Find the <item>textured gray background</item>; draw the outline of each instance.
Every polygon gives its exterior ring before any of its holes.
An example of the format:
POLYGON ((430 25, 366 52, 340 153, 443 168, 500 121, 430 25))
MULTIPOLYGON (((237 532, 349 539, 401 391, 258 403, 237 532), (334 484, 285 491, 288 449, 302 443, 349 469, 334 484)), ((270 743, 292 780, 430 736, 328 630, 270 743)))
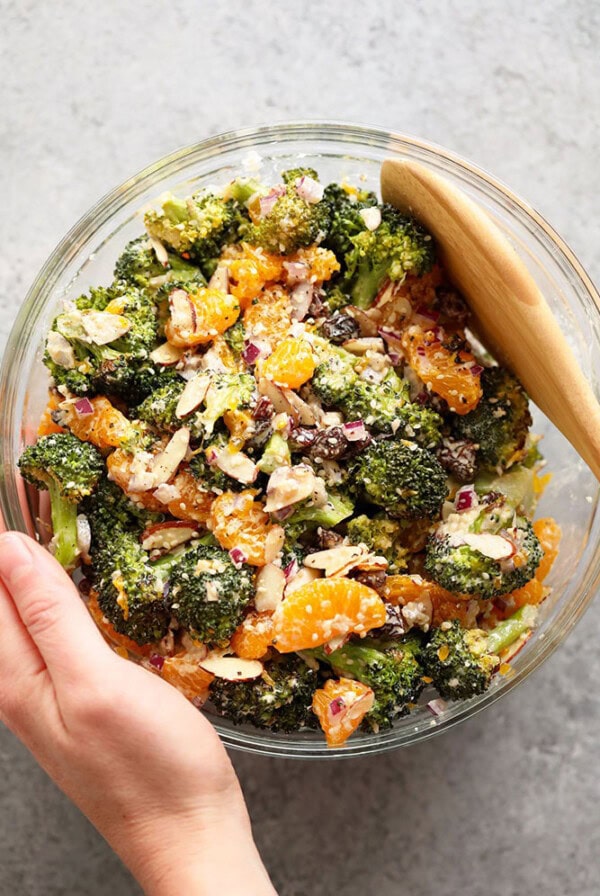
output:
MULTIPOLYGON (((243 0, 159 2, 46 3, 22 0, 1 3, 0 164, 1 177, 0 330, 4 338, 33 274, 62 235, 97 197, 151 160, 178 146, 229 128, 292 118, 337 118, 381 125, 437 141, 485 166, 529 199, 565 236, 597 282, 600 278, 599 62, 600 8, 594 0, 524 4, 521 0, 403 3, 394 0, 272 3, 243 0)), ((598 632, 600 606, 597 602, 565 646, 537 674, 490 712, 423 746, 370 760, 306 764, 236 755, 234 759, 250 806, 259 846, 281 896, 379 894, 487 896, 592 896, 600 891, 598 739, 600 735, 598 632)), ((67 894, 126 896, 140 892, 100 838, 6 731, 0 731, 0 892, 33 896, 67 894)))

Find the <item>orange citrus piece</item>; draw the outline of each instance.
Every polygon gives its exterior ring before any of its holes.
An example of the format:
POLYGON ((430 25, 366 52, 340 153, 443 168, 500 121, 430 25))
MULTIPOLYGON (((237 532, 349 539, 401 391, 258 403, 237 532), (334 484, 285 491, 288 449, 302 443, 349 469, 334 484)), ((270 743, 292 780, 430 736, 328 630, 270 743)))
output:
POLYGON ((561 537, 561 528, 552 517, 537 519, 533 524, 533 528, 541 544, 544 553, 535 575, 538 580, 543 581, 547 576, 557 556, 561 537))
POLYGON ((187 655, 183 653, 172 657, 166 657, 160 671, 161 677, 174 686, 189 700, 195 700, 199 699, 204 702, 208 697, 209 687, 214 678, 212 674, 204 670, 195 662, 191 661, 187 655))
POLYGON ((68 405, 65 412, 65 422, 71 432, 83 441, 89 442, 101 449, 113 447, 118 447, 135 436, 136 430, 125 416, 105 397, 100 396, 89 400, 93 409, 92 414, 84 415, 78 414, 73 405, 68 405))
POLYGON ((110 622, 104 615, 99 605, 97 593, 92 590, 87 603, 87 608, 94 621, 106 639, 114 645, 123 649, 136 656, 148 656, 157 650, 152 644, 140 645, 125 635, 118 633, 110 622))
POLYGON ((330 250, 315 246, 311 246, 301 249, 286 259, 289 262, 298 262, 303 263, 309 267, 309 280, 314 283, 321 283, 330 279, 334 274, 340 270, 340 265, 334 253, 330 250))
POLYGON ((463 415, 474 409, 483 395, 479 373, 473 373, 471 369, 477 367, 476 359, 470 352, 462 350, 457 352, 446 348, 436 337, 433 331, 424 331, 419 327, 411 325, 402 337, 402 345, 410 366, 429 389, 446 400, 450 409, 454 412, 463 415))
MULTIPOLYGON (((242 372, 245 367, 241 361, 236 359, 235 355, 222 335, 217 335, 212 341, 210 348, 211 356, 220 363, 225 371, 234 373, 238 372, 242 372)), ((218 366, 211 363, 211 366, 217 367, 218 366)))
POLYGON ((243 244, 232 259, 227 262, 230 277, 234 281, 230 288, 231 292, 238 300, 242 309, 247 308, 255 298, 259 296, 266 284, 280 280, 283 272, 283 257, 265 252, 260 248, 243 244))
POLYGON ((306 340, 290 337, 280 342, 271 355, 266 358, 259 366, 259 375, 273 381, 276 385, 293 389, 297 389, 309 380, 313 375, 316 365, 313 353, 310 345, 306 340))
POLYGON ((245 333, 248 340, 265 341, 274 346, 288 335, 291 326, 290 305, 287 294, 280 287, 264 290, 259 300, 248 306, 244 312, 243 319, 245 333))
POLYGON ((277 608, 273 616, 274 626, 273 642, 279 652, 285 653, 320 646, 337 637, 354 633, 364 635, 370 630, 384 625, 386 617, 385 604, 376 591, 354 580, 341 577, 318 579, 303 586, 289 594, 277 608))
POLYGON ((246 659, 261 659, 267 652, 272 642, 273 632, 273 622, 271 613, 263 612, 251 612, 244 620, 231 637, 230 648, 238 657, 246 659))
POLYGON ((209 343, 217 336, 222 334, 237 321, 240 311, 238 300, 233 296, 220 290, 201 287, 187 294, 191 306, 181 315, 171 312, 165 327, 165 335, 171 344, 178 347, 187 347, 209 343))
POLYGON ((134 503, 153 512, 164 512, 165 508, 153 495, 151 491, 129 493, 130 482, 133 476, 132 467, 134 456, 123 449, 117 448, 106 458, 106 464, 109 476, 134 503))
POLYGON ((541 603, 549 593, 550 589, 543 585, 542 581, 537 578, 533 578, 521 588, 514 591, 504 597, 507 607, 507 611, 506 615, 510 615, 515 611, 526 604, 537 605, 541 603))
POLYGON ((251 413, 247 411, 238 409, 231 411, 226 411, 223 415, 223 420, 229 431, 234 445, 241 446, 248 439, 254 430, 254 421, 251 413))
POLYGON ((53 421, 52 416, 52 412, 58 408, 59 400, 57 396, 50 392, 48 403, 41 417, 37 433, 38 437, 41 437, 64 432, 64 429, 53 421))
POLYGON ((437 626, 442 622, 448 620, 456 620, 469 627, 473 627, 477 613, 477 602, 466 596, 462 598, 453 593, 447 591, 436 583, 423 579, 419 576, 401 575, 393 575, 387 577, 383 592, 384 599, 393 605, 404 605, 410 602, 430 598, 432 605, 432 625, 437 626))
POLYGON ((321 727, 324 732, 328 746, 333 747, 342 746, 351 734, 358 728, 366 714, 370 711, 374 702, 374 693, 368 686, 360 682, 345 678, 337 680, 331 679, 326 681, 322 689, 317 689, 313 695, 312 708, 319 720, 321 727))
POLYGON ((212 505, 216 494, 203 488, 200 482, 190 473, 185 469, 178 473, 173 482, 173 486, 178 490, 179 496, 168 503, 167 508, 170 514, 178 519, 195 521, 205 525, 209 518, 212 505))
POLYGON ((215 499, 211 508, 208 526, 221 546, 227 550, 238 548, 245 554, 247 564, 255 566, 264 566, 266 562, 265 555, 265 541, 272 528, 269 517, 260 501, 254 501, 254 491, 243 491, 239 493, 225 492, 215 499))

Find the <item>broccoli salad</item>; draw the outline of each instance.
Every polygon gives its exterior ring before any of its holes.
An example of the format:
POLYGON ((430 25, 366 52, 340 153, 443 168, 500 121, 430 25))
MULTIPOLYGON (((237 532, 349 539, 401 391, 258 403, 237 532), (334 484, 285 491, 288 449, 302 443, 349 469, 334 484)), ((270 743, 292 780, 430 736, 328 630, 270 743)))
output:
POLYGON ((353 731, 382 732, 420 705, 439 715, 450 701, 481 695, 498 675, 512 675, 510 660, 532 634, 538 606, 550 592, 544 581, 557 554, 560 531, 553 518, 532 520, 547 479, 524 389, 510 371, 497 365, 470 335, 468 307, 445 273, 432 238, 417 222, 367 191, 345 183, 323 185, 314 169, 285 170, 275 186, 247 177, 184 198, 168 195, 144 217, 146 232, 125 246, 115 265, 113 282, 65 303, 48 333, 44 360, 51 377, 49 400, 36 443, 25 449, 18 465, 24 479, 50 494, 52 549, 61 564, 76 575, 91 614, 112 648, 178 687, 187 698, 232 721, 287 734, 320 726, 330 747, 342 746, 353 731))

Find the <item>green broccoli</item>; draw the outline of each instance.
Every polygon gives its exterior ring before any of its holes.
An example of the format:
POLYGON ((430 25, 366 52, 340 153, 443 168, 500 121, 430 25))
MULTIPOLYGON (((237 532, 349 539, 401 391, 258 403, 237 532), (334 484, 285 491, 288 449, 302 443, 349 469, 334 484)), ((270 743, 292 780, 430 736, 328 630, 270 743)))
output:
POLYGON ((245 485, 222 471, 215 463, 209 463, 207 457, 213 451, 217 452, 223 449, 228 443, 228 438, 224 433, 220 433, 214 441, 194 455, 189 465, 189 469, 193 476, 207 489, 218 494, 227 491, 239 491, 245 489, 245 485))
POLYGON ((326 529, 332 528, 353 514, 354 505, 348 497, 329 492, 328 501, 324 506, 318 507, 306 504, 298 507, 294 512, 283 524, 288 544, 293 544, 303 535, 320 527, 326 529))
POLYGON ((148 554, 140 545, 138 532, 127 530, 114 521, 110 529, 103 528, 98 517, 92 517, 90 521, 94 537, 91 550, 92 564, 90 574, 93 587, 97 590, 99 606, 106 617, 118 632, 127 636, 140 645, 160 640, 167 632, 169 617, 163 597, 163 583, 161 578, 153 571, 148 554))
POLYGON ((227 329, 223 335, 223 337, 233 353, 236 360, 239 359, 245 347, 245 339, 244 328, 242 320, 238 320, 235 324, 227 329))
POLYGON ((191 264, 173 253, 168 253, 168 261, 166 268, 159 262, 147 236, 143 236, 129 242, 117 260, 114 272, 116 280, 126 281, 134 285, 146 288, 156 286, 151 282, 156 278, 167 278, 170 290, 178 285, 182 285, 191 281, 198 282, 204 285, 206 280, 199 268, 191 264))
MULTIPOLYGON (((171 376, 167 375, 163 378, 158 378, 152 391, 135 410, 135 417, 153 426, 157 429, 169 433, 176 432, 185 422, 176 416, 177 405, 185 387, 185 381, 178 375, 171 376)), ((186 418, 185 425, 189 427, 194 435, 203 433, 201 429, 193 424, 199 414, 195 413, 191 421, 186 418)))
POLYGON ((409 712, 411 704, 415 703, 424 687, 422 667, 420 663, 421 641, 418 636, 412 634, 393 641, 381 642, 374 639, 365 639, 359 642, 350 642, 329 654, 321 647, 301 652, 301 656, 309 656, 331 666, 336 675, 355 679, 372 688, 375 698, 373 707, 365 718, 363 726, 376 732, 390 728, 394 719, 409 712))
POLYGON ((169 596, 170 607, 177 620, 203 642, 219 643, 231 636, 242 620, 246 606, 254 594, 253 573, 246 564, 237 569, 227 551, 214 547, 200 545, 183 553, 182 559, 171 568, 169 596))
POLYGON ((536 607, 526 605, 490 631, 463 628, 458 621, 445 622, 431 633, 430 639, 423 651, 422 660, 426 674, 433 680, 433 684, 443 698, 450 700, 466 699, 484 693, 490 685, 493 673, 498 666, 500 653, 533 628, 537 614, 536 607))
POLYGON ((142 506, 135 503, 112 481, 103 475, 98 483, 94 492, 83 500, 80 509, 86 516, 90 524, 92 539, 92 547, 104 544, 110 545, 115 527, 132 532, 139 536, 145 527, 150 524, 163 521, 165 515, 150 511, 142 506))
POLYGON ((438 526, 429 538, 426 554, 425 569, 432 578, 448 591, 463 594, 472 594, 484 599, 508 593, 523 586, 534 576, 543 554, 542 548, 529 520, 518 513, 502 494, 490 503, 469 512, 452 514, 438 526))
POLYGON ((435 455, 413 442, 382 439, 371 442, 358 457, 353 465, 352 476, 367 501, 382 507, 393 517, 411 519, 434 517, 439 513, 447 493, 446 475, 435 455))
POLYGON ((259 728, 291 733, 306 727, 314 727, 315 721, 311 709, 312 696, 317 686, 317 674, 297 656, 292 654, 276 658, 266 663, 262 678, 249 681, 229 681, 217 678, 211 684, 211 701, 217 711, 235 724, 251 724, 259 728))
POLYGON ((256 380, 251 374, 235 373, 223 373, 213 375, 210 387, 205 398, 205 409, 199 417, 199 421, 204 429, 205 433, 209 435, 213 432, 215 425, 225 412, 253 407, 256 400, 256 380))
POLYGON ((333 251, 342 263, 346 255, 352 251, 353 247, 352 238, 367 229, 364 218, 360 214, 363 209, 377 206, 378 202, 376 195, 372 192, 364 191, 351 192, 344 189, 340 184, 332 183, 325 188, 323 200, 329 207, 329 226, 323 245, 333 251))
POLYGON ((420 275, 431 269, 435 257, 433 239, 417 222, 388 204, 382 204, 380 208, 382 221, 375 230, 363 230, 350 238, 352 248, 345 256, 347 271, 343 286, 350 291, 353 303, 361 308, 368 308, 372 303, 384 280, 402 281, 408 273, 420 275))
POLYGON ((70 433, 60 433, 42 437, 34 444, 24 450, 18 463, 23 478, 41 490, 48 490, 50 495, 54 553, 57 560, 66 568, 72 567, 78 555, 77 534, 77 505, 94 490, 104 470, 103 458, 94 446, 80 440, 70 433))
MULTIPOLYGON (((240 232, 243 239, 252 245, 259 246, 268 252, 287 255, 299 249, 321 241, 327 232, 329 220, 327 205, 323 201, 309 202, 298 193, 298 181, 291 178, 280 190, 280 195, 277 195, 271 208, 262 218, 255 223, 243 225, 240 232)), ((284 179, 288 176, 284 173, 284 179)))
POLYGON ((481 375, 483 395, 475 409, 463 416, 456 415, 453 420, 453 431, 457 438, 469 440, 478 444, 478 460, 483 467, 504 469, 517 459, 520 451, 524 448, 532 420, 526 395, 520 383, 508 370, 500 367, 485 368, 481 375))
POLYGON ((172 249, 179 255, 198 264, 206 277, 211 277, 223 248, 238 239, 238 231, 243 218, 239 205, 230 199, 226 200, 210 192, 201 192, 185 199, 180 199, 172 195, 166 198, 159 212, 153 210, 146 213, 144 220, 148 234, 172 249))
POLYGON ((365 544, 371 551, 377 555, 385 557, 388 562, 388 573, 396 574, 406 569, 407 565, 407 559, 410 555, 410 551, 404 546, 403 541, 406 535, 406 523, 392 518, 382 513, 371 517, 363 514, 349 521, 347 525, 347 537, 352 544, 365 544))

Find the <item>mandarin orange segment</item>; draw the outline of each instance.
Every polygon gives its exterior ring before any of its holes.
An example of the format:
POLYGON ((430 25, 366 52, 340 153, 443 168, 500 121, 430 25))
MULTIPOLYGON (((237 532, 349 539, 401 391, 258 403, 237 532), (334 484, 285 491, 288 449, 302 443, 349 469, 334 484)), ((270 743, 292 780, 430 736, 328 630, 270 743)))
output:
POLYGON ((112 447, 118 447, 135 436, 136 430, 126 417, 105 397, 100 396, 90 400, 93 410, 91 414, 80 415, 73 405, 68 405, 64 413, 65 422, 71 432, 83 441, 89 442, 101 449, 106 449, 112 447))
POLYGON ((297 389, 309 380, 315 371, 316 363, 310 344, 305 340, 298 338, 288 338, 280 342, 271 355, 266 358, 259 366, 259 375, 269 379, 277 385, 293 389, 297 389))
POLYGON ((526 604, 537 605, 541 603, 549 593, 550 589, 543 585, 542 581, 537 578, 534 578, 521 588, 516 590, 505 596, 504 600, 507 605, 507 616, 526 604))
POLYGON ((536 572, 536 578, 542 581, 547 577, 556 558, 558 553, 561 536, 561 528, 553 518, 540 518, 533 523, 533 528, 541 544, 544 554, 536 572))
POLYGON ((299 588, 288 595, 275 611, 273 618, 274 624, 274 635, 273 642, 278 651, 284 653, 320 646, 337 637, 354 633, 364 635, 370 630, 383 625, 386 618, 385 604, 376 591, 354 580, 341 577, 318 579, 299 588))
POLYGON ((188 293, 181 289, 175 289, 169 297, 170 315, 165 327, 165 334, 169 342, 176 347, 190 347, 210 343, 217 336, 222 334, 237 321, 240 313, 239 302, 234 296, 221 290, 202 287, 188 293))
POLYGON ((50 393, 48 403, 41 417, 37 433, 38 437, 65 432, 63 428, 52 420, 52 412, 58 408, 59 400, 55 394, 50 393))
POLYGON ((104 615, 99 605, 97 593, 92 590, 87 603, 87 607, 90 614, 103 635, 110 643, 136 656, 148 656, 155 652, 155 648, 152 644, 140 645, 125 635, 118 633, 110 622, 104 615))
POLYGON ((271 613, 263 612, 251 612, 244 620, 231 637, 230 648, 238 657, 246 659, 261 659, 267 652, 272 643, 273 633, 273 621, 271 613))
POLYGON ((228 263, 229 275, 234 282, 230 288, 232 293, 238 300, 242 309, 247 308, 253 300, 259 295, 266 284, 278 281, 282 278, 284 258, 264 252, 261 248, 243 244, 241 248, 228 263))
POLYGON ((251 412, 237 409, 232 411, 226 411, 223 415, 223 420, 230 433, 233 444, 241 447, 254 431, 254 419, 251 412))
POLYGON ((161 677, 175 687, 189 700, 200 700, 204 702, 208 697, 209 687, 214 678, 212 674, 203 669, 185 654, 179 654, 172 657, 166 657, 160 670, 161 677))
POLYGON ((446 348, 436 337, 433 331, 423 331, 420 327, 412 326, 402 336, 402 345, 410 366, 429 389, 446 400, 450 409, 454 412, 463 415, 474 409, 483 395, 480 379, 480 371, 475 358, 470 352, 462 350, 458 352, 446 348))
POLYGON ((327 680, 322 689, 317 689, 313 695, 312 706, 313 711, 317 716, 322 729, 325 735, 328 746, 333 747, 342 746, 353 732, 358 728, 365 716, 373 706, 374 700, 374 693, 368 686, 360 682, 344 678, 338 680, 332 679, 327 680))
POLYGON ((286 260, 293 262, 299 262, 305 264, 309 269, 309 279, 315 283, 321 283, 330 279, 341 267, 334 253, 330 250, 315 246, 311 246, 299 250, 293 255, 286 260))
POLYGON ((479 607, 478 602, 471 599, 467 596, 463 598, 447 591, 436 583, 423 579, 419 576, 401 575, 393 575, 387 577, 383 592, 384 599, 394 605, 404 605, 411 602, 430 598, 432 606, 432 625, 437 626, 444 621, 457 620, 467 627, 472 627, 475 623, 479 607))
POLYGON ((223 335, 219 335, 214 338, 210 347, 210 354, 216 363, 211 363, 211 367, 217 368, 219 364, 224 371, 234 373, 239 372, 243 372, 244 366, 243 361, 237 360, 233 352, 227 342, 223 335))
POLYGON ((200 482, 187 470, 181 470, 174 479, 173 485, 177 492, 177 496, 166 505, 170 514, 178 519, 195 521, 205 525, 208 521, 213 502, 216 497, 214 493, 203 488, 200 482))
POLYGON ((164 511, 164 506, 153 495, 152 491, 130 492, 130 483, 134 475, 132 468, 134 461, 134 455, 118 447, 106 458, 106 465, 109 476, 134 503, 151 511, 160 513, 164 511))
POLYGON ((272 528, 269 517, 260 501, 255 501, 253 491, 243 491, 239 493, 225 492, 215 499, 211 508, 208 526, 219 543, 226 550, 237 548, 243 552, 249 565, 264 566, 266 562, 265 553, 265 542, 272 528))
POLYGON ((265 290, 257 301, 247 307, 243 316, 244 327, 247 339, 267 342, 274 346, 288 335, 291 325, 290 305, 288 296, 281 288, 277 287, 272 289, 265 290))

